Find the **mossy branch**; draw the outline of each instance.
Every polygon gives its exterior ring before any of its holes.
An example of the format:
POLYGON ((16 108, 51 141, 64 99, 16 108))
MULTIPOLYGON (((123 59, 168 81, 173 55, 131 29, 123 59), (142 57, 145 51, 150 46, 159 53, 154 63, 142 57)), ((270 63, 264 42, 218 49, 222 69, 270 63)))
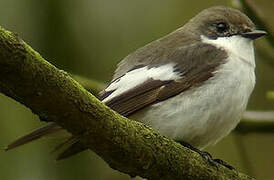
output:
POLYGON ((128 174, 132 176, 138 175, 150 179, 240 179, 252 179, 246 175, 220 166, 212 166, 198 154, 161 135, 142 124, 128 119, 118 114, 107 107, 86 90, 65 72, 58 69, 46 61, 36 52, 16 35, 0 27, 0 92, 12 98, 28 107, 43 120, 55 122, 73 134, 80 137, 82 142, 106 161, 112 168, 128 174))
POLYGON ((99 82, 95 80, 89 79, 85 77, 79 75, 71 74, 70 74, 74 80, 75 80, 80 83, 83 87, 91 93, 96 96, 106 85, 103 83, 99 82))

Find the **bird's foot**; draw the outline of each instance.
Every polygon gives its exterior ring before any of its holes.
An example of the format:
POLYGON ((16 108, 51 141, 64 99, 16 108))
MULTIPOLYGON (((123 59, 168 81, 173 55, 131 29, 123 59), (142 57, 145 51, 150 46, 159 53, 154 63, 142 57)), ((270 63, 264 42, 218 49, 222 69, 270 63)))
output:
POLYGON ((188 143, 187 143, 183 141, 178 142, 183 146, 188 148, 196 152, 202 156, 209 164, 213 166, 218 167, 217 164, 219 164, 231 170, 234 170, 235 168, 224 161, 220 159, 213 159, 210 153, 206 152, 207 151, 202 151, 194 147, 188 143))
POLYGON ((227 168, 231 170, 235 170, 235 168, 226 162, 220 159, 214 159, 215 162, 222 165, 227 168))

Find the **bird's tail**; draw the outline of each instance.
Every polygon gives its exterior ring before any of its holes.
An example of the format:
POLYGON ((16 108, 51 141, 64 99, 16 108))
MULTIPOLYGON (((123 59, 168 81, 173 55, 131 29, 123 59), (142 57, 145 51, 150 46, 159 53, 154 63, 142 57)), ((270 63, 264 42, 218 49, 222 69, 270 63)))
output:
POLYGON ((58 132, 62 130, 62 128, 55 123, 50 123, 40 128, 36 129, 29 133, 15 140, 8 145, 5 149, 7 151, 13 149, 17 147, 28 143, 41 138, 58 132))
MULTIPOLYGON (((59 126, 55 123, 50 123, 40 128, 36 129, 29 133, 17 139, 9 144, 5 149, 7 151, 23 145, 38 139, 59 133, 65 130, 59 126)), ((80 143, 79 138, 72 136, 67 131, 66 133, 69 138, 64 142, 57 146, 53 151, 59 153, 56 158, 57 160, 61 160, 69 157, 87 149, 87 148, 80 143)))

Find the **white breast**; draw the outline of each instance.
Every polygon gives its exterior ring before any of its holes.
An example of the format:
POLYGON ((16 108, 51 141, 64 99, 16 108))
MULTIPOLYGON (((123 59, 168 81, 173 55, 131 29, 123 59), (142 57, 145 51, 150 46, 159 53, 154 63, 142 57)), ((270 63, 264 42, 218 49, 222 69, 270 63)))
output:
POLYGON ((219 48, 224 49, 232 56, 236 56, 237 57, 243 61, 250 64, 251 66, 255 67, 255 60, 254 51, 253 42, 251 39, 245 38, 239 35, 235 35, 230 37, 220 37, 214 40, 215 39, 210 39, 202 35, 201 38, 201 40, 205 43, 211 44, 219 48))
POLYGON ((142 111, 134 114, 131 118, 135 119, 149 125, 163 134, 178 141, 183 140, 199 148, 203 148, 211 144, 213 144, 225 136, 236 126, 240 119, 242 114, 245 110, 250 95, 255 85, 255 76, 254 71, 255 65, 253 47, 252 41, 239 37, 234 37, 231 39, 225 39, 209 40, 202 37, 205 42, 226 50, 230 53, 226 63, 221 66, 215 73, 215 76, 208 80, 200 87, 191 89, 167 100, 146 108, 142 111))

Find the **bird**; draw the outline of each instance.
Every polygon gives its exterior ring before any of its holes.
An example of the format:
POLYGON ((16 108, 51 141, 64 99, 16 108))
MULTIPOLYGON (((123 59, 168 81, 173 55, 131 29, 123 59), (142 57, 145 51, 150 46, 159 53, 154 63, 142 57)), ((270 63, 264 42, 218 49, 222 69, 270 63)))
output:
MULTIPOLYGON (((145 124, 165 136, 183 144, 187 144, 200 150, 215 144, 230 133, 239 122, 243 113, 246 109, 249 98, 255 86, 255 57, 253 41, 267 33, 262 30, 258 30, 252 21, 243 13, 236 9, 224 6, 215 6, 203 10, 178 29, 138 49, 127 56, 119 63, 111 81, 98 95, 100 100, 116 112, 128 118, 145 124)), ((51 122, 43 127, 39 128, 9 144, 5 150, 9 150, 40 138, 64 130, 55 123, 51 122)), ((55 150, 64 148, 56 159, 64 159, 87 149, 75 136, 71 135, 66 141, 58 146, 55 150)))

